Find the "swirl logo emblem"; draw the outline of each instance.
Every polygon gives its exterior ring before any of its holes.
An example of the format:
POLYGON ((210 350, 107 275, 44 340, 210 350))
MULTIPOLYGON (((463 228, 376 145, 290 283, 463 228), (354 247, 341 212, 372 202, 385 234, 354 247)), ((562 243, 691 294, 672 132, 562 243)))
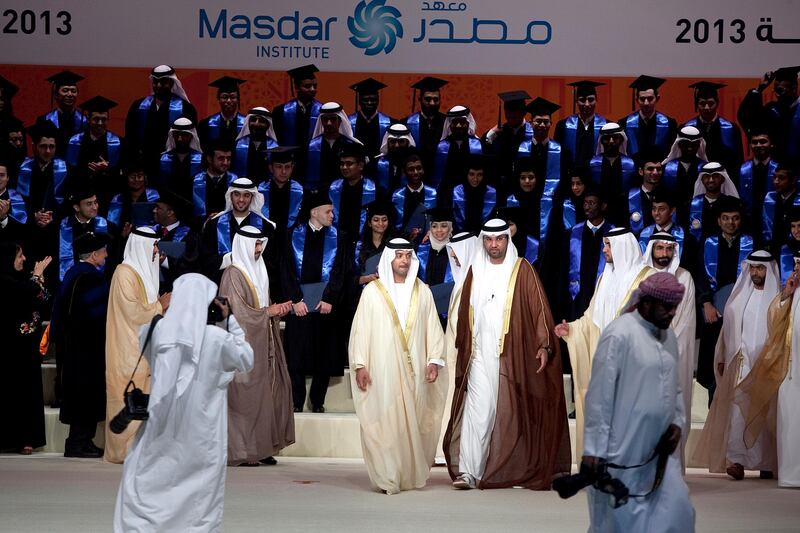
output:
POLYGON ((370 56, 376 55, 382 52, 388 54, 394 49, 397 39, 403 37, 403 28, 399 19, 402 15, 397 8, 385 5, 387 0, 361 0, 357 5, 353 16, 348 18, 347 24, 352 36, 349 41, 358 48, 364 49, 365 55, 370 56))

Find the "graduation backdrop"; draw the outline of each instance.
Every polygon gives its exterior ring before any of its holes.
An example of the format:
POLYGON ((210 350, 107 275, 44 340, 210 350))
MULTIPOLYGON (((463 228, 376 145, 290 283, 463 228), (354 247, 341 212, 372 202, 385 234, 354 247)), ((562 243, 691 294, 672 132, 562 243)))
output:
POLYGON ((703 78, 728 83, 722 94, 721 113, 731 119, 745 91, 767 70, 796 63, 800 53, 800 0, 773 0, 736 5, 726 0, 565 0, 545 2, 530 0, 467 0, 455 2, 398 0, 232 0, 206 3, 193 0, 106 0, 98 3, 81 0, 7 0, 0 15, 0 73, 22 88, 14 104, 16 114, 28 123, 50 107, 48 86, 43 79, 58 69, 67 67, 89 78, 80 84, 80 101, 100 93, 119 102, 123 108, 112 112, 110 128, 121 133, 124 114, 132 100, 149 92, 148 69, 163 62, 175 67, 201 117, 216 111, 215 92, 205 85, 220 75, 229 74, 250 80, 242 88, 242 108, 265 104, 269 109, 289 98, 290 88, 285 69, 312 62, 319 66, 320 101, 336 100, 353 110, 351 84, 370 74, 390 86, 382 92, 382 110, 399 118, 411 112, 410 84, 426 73, 444 77, 452 82, 443 90, 443 107, 466 103, 473 109, 482 133, 496 121, 496 92, 519 89, 566 105, 554 118, 571 113, 571 92, 565 83, 586 77, 608 84, 599 88, 598 112, 614 120, 631 111, 628 83, 641 73, 669 78, 663 89, 660 110, 683 121, 693 115, 690 83, 703 78))

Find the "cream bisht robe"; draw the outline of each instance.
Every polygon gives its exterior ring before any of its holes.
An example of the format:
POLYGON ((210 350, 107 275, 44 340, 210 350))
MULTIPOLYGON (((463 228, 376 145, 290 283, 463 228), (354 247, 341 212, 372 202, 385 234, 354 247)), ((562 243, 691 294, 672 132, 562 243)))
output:
POLYGON ((438 378, 434 384, 425 383, 425 372, 430 360, 442 358, 444 353, 443 333, 430 289, 421 281, 415 280, 406 324, 400 325, 391 297, 379 279, 365 286, 355 315, 349 343, 350 373, 356 413, 360 421, 362 448, 370 479, 374 488, 392 493, 424 486, 429 476, 439 437, 447 384, 447 367, 440 368, 438 378), (372 383, 364 393, 357 387, 355 369, 365 366, 371 377, 372 383))

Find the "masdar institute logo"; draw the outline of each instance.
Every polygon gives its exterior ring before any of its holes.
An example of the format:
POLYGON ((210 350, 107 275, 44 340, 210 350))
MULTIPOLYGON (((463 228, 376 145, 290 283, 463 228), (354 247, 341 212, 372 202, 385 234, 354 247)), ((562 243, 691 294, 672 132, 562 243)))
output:
POLYGON ((353 16, 348 18, 348 27, 351 33, 350 42, 355 46, 364 50, 365 55, 370 56, 376 55, 382 52, 388 54, 394 49, 397 39, 403 37, 403 28, 400 22, 401 14, 397 8, 386 5, 386 0, 361 0, 357 5, 353 16))

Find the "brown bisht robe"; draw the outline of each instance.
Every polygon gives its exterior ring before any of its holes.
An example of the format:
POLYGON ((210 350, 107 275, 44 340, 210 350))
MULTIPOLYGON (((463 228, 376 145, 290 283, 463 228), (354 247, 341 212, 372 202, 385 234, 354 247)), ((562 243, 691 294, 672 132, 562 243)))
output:
POLYGON ((231 310, 245 333, 245 338, 254 350, 254 365, 250 373, 237 375, 228 387, 228 463, 234 465, 246 462, 255 462, 277 454, 282 449, 295 442, 294 416, 290 381, 283 347, 279 334, 279 320, 267 316, 267 301, 261 308, 254 288, 248 278, 234 265, 224 271, 220 285, 220 295, 228 298, 231 310))
MULTIPOLYGON (((513 294, 510 311, 500 358, 500 375, 497 411, 484 475, 477 485, 480 489, 519 486, 536 490, 549 490, 553 476, 571 471, 571 456, 559 346, 553 331, 554 325, 549 306, 537 275, 529 263, 519 258, 512 274, 513 294), (541 373, 536 373, 540 363, 536 356, 538 348, 548 346, 553 350, 552 356, 541 373)), ((458 353, 455 371, 455 391, 450 420, 444 440, 444 450, 450 476, 455 480, 459 473, 460 436, 473 346, 471 295, 473 276, 471 268, 464 281, 458 315, 456 343, 458 353)))

